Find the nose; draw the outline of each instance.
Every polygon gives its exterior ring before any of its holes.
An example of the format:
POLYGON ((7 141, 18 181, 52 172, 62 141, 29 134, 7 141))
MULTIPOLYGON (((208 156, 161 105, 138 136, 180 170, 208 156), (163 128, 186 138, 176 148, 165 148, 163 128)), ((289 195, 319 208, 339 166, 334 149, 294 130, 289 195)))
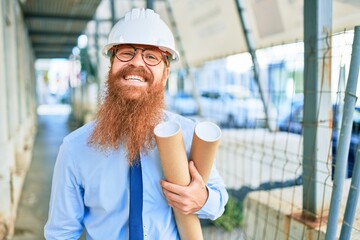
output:
POLYGON ((143 54, 141 49, 137 49, 134 57, 131 61, 131 63, 135 66, 145 66, 146 64, 143 59, 142 53, 143 54))

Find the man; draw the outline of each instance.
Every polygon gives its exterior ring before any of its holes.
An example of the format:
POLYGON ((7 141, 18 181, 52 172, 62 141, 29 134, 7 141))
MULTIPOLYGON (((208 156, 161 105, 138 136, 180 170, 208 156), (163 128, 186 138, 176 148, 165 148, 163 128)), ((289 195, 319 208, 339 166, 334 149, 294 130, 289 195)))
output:
POLYGON ((201 218, 217 219, 223 212, 228 196, 223 182, 214 166, 206 186, 191 160, 189 163, 189 169, 192 180, 188 186, 179 186, 164 180, 159 154, 155 144, 153 131, 155 126, 162 121, 175 121, 181 125, 188 157, 190 149, 195 123, 191 120, 164 110, 164 89, 169 73, 170 60, 178 60, 179 56, 175 49, 173 35, 167 26, 153 10, 134 9, 125 15, 111 30, 108 43, 103 49, 103 53, 110 57, 111 66, 108 75, 106 94, 98 113, 96 121, 89 123, 67 136, 64 140, 59 152, 54 171, 48 222, 45 227, 45 239, 78 239, 85 228, 87 239, 133 239, 129 230, 132 200, 131 173, 136 166, 140 167, 140 184, 138 190, 142 188, 142 207, 135 219, 141 219, 141 239, 162 240, 180 239, 171 207, 175 208, 184 214, 196 214, 201 218))

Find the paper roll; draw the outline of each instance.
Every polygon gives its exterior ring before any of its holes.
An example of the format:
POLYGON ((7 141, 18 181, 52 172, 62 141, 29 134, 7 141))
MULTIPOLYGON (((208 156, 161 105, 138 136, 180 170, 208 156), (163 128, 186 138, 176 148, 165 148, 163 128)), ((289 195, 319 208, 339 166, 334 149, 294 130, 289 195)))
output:
POLYGON ((195 128, 191 149, 190 156, 190 160, 194 161, 195 166, 200 174, 203 178, 204 182, 207 183, 214 161, 218 147, 221 137, 221 129, 215 124, 211 122, 202 122, 197 124, 195 128))
MULTIPOLYGON (((159 153, 161 162, 163 169, 165 178, 170 182, 181 185, 186 186, 189 184, 191 179, 188 166, 188 161, 181 129, 177 123, 173 122, 164 122, 157 125, 154 130, 155 138, 159 153)), ((196 214, 185 215, 174 209, 173 209, 177 226, 181 240, 202 240, 203 238, 200 222, 196 214)))

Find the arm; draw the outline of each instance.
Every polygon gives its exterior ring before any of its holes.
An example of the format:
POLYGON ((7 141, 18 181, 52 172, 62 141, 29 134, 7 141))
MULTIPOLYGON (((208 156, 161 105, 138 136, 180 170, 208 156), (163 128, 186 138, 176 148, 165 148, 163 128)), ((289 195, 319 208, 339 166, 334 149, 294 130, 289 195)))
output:
POLYGON ((207 218, 214 220, 223 214, 228 199, 228 195, 224 184, 215 167, 213 166, 207 186, 204 182, 197 170, 192 161, 190 161, 189 166, 190 175, 192 180, 188 186, 181 186, 162 180, 161 183, 165 197, 166 197, 170 206, 179 210, 184 214, 198 213, 199 218, 207 218))
POLYGON ((46 239, 54 239, 58 240, 63 239, 78 239, 81 235, 83 228, 82 222, 84 213, 83 190, 79 181, 77 169, 65 144, 63 144, 60 149, 56 162, 54 170, 51 194, 48 220, 44 229, 44 234, 46 239))

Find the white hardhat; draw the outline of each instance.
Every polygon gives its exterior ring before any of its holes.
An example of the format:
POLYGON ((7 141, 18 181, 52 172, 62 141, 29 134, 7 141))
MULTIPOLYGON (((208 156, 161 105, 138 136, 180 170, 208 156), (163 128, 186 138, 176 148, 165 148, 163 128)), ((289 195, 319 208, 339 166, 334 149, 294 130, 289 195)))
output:
POLYGON ((132 9, 131 11, 126 13, 124 17, 119 20, 113 27, 109 35, 107 44, 102 49, 102 54, 109 57, 109 49, 116 45, 123 44, 139 44, 155 46, 162 50, 170 53, 173 60, 177 61, 179 58, 179 54, 175 48, 175 43, 173 35, 169 28, 156 12, 150 9, 132 9))

